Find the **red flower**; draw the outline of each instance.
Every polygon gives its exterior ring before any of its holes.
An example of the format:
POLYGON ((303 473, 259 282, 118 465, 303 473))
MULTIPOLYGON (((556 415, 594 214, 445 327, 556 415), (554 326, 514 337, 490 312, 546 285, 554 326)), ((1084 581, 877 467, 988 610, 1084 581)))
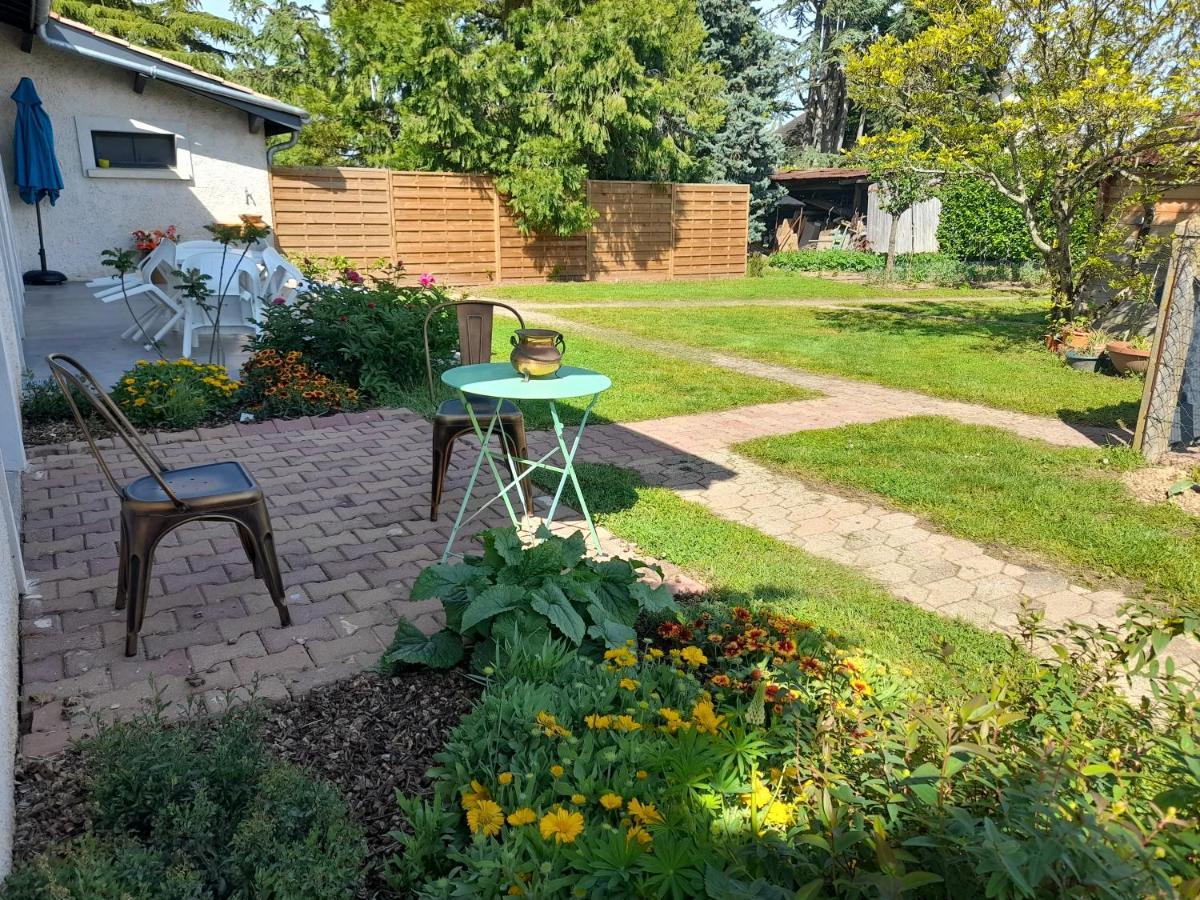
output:
POLYGON ((680 624, 673 622, 664 622, 658 627, 658 632, 661 637, 665 639, 674 639, 678 637, 681 631, 680 624))
POLYGON ((348 321, 348 317, 346 315, 341 315, 338 319, 342 322, 346 322, 348 321))
POLYGON ((740 607, 735 607, 732 612, 734 617, 735 618, 741 621, 749 621, 751 618, 751 613, 747 609, 740 607))

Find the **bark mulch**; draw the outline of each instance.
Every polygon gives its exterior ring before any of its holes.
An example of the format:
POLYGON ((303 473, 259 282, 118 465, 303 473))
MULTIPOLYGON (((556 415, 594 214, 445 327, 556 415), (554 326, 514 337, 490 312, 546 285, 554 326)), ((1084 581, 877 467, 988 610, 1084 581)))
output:
MULTIPOLYGON (((392 897, 379 875, 380 866, 397 849, 388 832, 403 829, 403 818, 394 799, 397 790, 409 795, 427 793, 430 786, 424 775, 455 725, 474 705, 482 689, 459 671, 421 670, 389 677, 366 672, 341 682, 315 689, 302 699, 272 704, 266 710, 261 736, 273 753, 338 786, 353 816, 365 827, 369 847, 369 879, 363 898, 392 897)), ((47 848, 50 844, 83 833, 88 823, 84 761, 79 751, 72 747, 50 758, 17 760, 15 860, 22 861, 47 848)))

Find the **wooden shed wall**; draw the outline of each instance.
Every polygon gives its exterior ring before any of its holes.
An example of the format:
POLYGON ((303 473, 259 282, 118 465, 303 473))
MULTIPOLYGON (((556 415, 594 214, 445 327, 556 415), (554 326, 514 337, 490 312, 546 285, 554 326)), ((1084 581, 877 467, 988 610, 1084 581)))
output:
MULTIPOLYGON (((897 253, 903 254, 933 252, 938 252, 937 230, 940 220, 941 200, 935 197, 915 204, 899 217, 897 233, 897 253)), ((878 185, 871 185, 868 191, 868 198, 866 222, 867 237, 874 252, 887 253, 891 227, 891 215, 881 208, 878 185)))
POLYGON ((567 279, 623 279, 745 274, 749 194, 745 185, 680 184, 588 181, 588 196, 599 217, 587 233, 566 237, 521 234, 511 211, 489 176, 342 168, 279 168, 272 170, 273 207, 277 242, 283 251, 293 255, 344 256, 365 266, 380 258, 403 263, 410 274, 429 272, 450 283, 567 279))

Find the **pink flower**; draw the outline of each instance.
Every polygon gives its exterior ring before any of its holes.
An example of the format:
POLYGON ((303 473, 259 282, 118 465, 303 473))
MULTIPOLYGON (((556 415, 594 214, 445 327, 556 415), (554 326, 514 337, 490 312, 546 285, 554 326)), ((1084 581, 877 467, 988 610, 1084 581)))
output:
POLYGON ((345 268, 342 273, 344 278, 348 281, 355 284, 363 284, 363 278, 360 273, 350 268, 345 268))
POLYGON ((278 296, 272 299, 272 304, 276 306, 281 306, 286 304, 285 298, 281 296, 278 296))
POLYGON ((422 287, 427 288, 435 284, 436 280, 432 274, 424 273, 419 277, 419 282, 422 287))

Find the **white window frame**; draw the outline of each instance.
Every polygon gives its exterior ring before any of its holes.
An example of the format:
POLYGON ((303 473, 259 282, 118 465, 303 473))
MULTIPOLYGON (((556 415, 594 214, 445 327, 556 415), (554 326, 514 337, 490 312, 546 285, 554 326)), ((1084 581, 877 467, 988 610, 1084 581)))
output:
POLYGON ((75 116, 75 120, 78 144, 83 171, 87 177, 96 178, 191 180, 193 176, 190 142, 181 123, 175 122, 149 123, 135 118, 75 116), (102 169, 96 159, 92 136, 93 131, 141 133, 146 134, 172 135, 175 139, 176 164, 170 167, 140 168, 115 167, 102 169))

